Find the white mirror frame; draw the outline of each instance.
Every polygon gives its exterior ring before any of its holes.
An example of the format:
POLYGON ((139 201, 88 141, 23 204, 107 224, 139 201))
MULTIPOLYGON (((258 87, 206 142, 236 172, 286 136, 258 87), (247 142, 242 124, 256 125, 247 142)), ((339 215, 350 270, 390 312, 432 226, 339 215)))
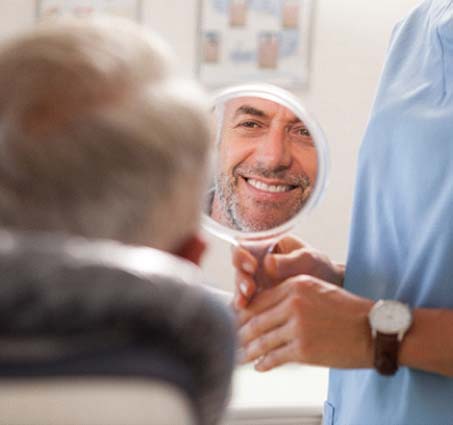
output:
POLYGON ((330 167, 328 147, 325 135, 316 120, 305 108, 296 96, 281 88, 273 85, 267 84, 258 83, 254 84, 239 85, 227 88, 218 92, 214 95, 212 104, 217 105, 239 97, 256 97, 272 101, 282 105, 295 113, 302 121, 305 124, 313 138, 314 143, 317 150, 318 160, 318 172, 315 187, 303 208, 293 218, 279 226, 264 231, 254 232, 245 232, 233 229, 218 223, 206 214, 203 214, 202 221, 203 228, 214 235, 235 245, 242 241, 248 241, 272 239, 277 237, 289 231, 302 216, 312 210, 316 204, 317 205, 326 189, 328 179, 329 165, 330 167))

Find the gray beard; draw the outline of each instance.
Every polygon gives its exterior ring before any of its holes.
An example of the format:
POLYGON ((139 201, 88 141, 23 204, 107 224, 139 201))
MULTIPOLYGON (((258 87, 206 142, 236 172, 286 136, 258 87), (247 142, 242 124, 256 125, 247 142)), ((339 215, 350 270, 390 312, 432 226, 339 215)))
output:
MULTIPOLYGON (((286 218, 270 226, 262 223, 250 222, 241 218, 239 203, 235 195, 235 189, 238 184, 238 177, 234 176, 230 179, 226 174, 221 173, 216 176, 215 183, 215 191, 227 223, 223 223, 234 229, 246 232, 257 232, 271 229, 280 225, 288 221, 296 215, 301 209, 311 193, 311 183, 309 178, 305 175, 299 178, 297 183, 303 190, 303 195, 300 200, 288 213, 286 218)), ((266 177, 271 177, 272 172, 259 173, 266 177)))

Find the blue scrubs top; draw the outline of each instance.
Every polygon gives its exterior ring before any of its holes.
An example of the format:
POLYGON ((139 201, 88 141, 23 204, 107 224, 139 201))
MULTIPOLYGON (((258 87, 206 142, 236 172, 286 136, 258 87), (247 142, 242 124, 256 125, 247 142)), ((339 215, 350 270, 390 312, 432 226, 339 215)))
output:
MULTIPOLYGON (((397 299, 413 307, 442 308, 453 308, 453 0, 430 0, 422 3, 405 19, 396 26, 391 39, 387 59, 366 133, 360 150, 357 183, 345 282, 346 289, 369 299, 397 299)), ((331 370, 328 399, 324 411, 324 425, 442 425, 453 424, 453 379, 401 366, 395 377, 384 377, 372 370, 331 370)), ((431 350, 422 345, 419 350, 431 350)))

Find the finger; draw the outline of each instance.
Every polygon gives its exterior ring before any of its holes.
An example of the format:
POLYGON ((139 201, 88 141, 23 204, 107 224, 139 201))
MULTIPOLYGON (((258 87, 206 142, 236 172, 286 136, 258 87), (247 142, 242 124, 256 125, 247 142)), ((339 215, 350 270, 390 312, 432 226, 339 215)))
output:
POLYGON ((299 274, 309 274, 312 267, 312 256, 306 247, 302 247, 291 252, 283 254, 267 254, 264 260, 264 265, 267 273, 274 279, 280 281, 299 274))
POLYGON ((298 361, 296 343, 293 341, 288 344, 284 345, 273 350, 264 355, 255 365, 255 370, 262 372, 264 372, 287 363, 294 362, 298 361))
POLYGON ((239 271, 236 273, 235 280, 236 292, 239 296, 238 300, 241 300, 241 308, 246 306, 256 291, 256 285, 253 277, 248 274, 239 271))
POLYGON ((233 251, 232 256, 232 261, 234 266, 237 270, 241 271, 250 275, 254 275, 258 267, 257 261, 255 257, 248 251, 244 248, 240 247, 236 247, 233 251))
POLYGON ((286 296, 290 286, 290 281, 289 281, 273 288, 267 289, 255 295, 246 308, 238 311, 238 319, 241 326, 242 326, 246 323, 253 317, 260 314, 265 311, 280 303, 286 296))
POLYGON ((308 247, 309 245, 298 238, 292 235, 289 235, 284 237, 278 241, 273 250, 273 253, 279 253, 283 254, 292 252, 293 251, 301 248, 308 247))
POLYGON ((234 299, 234 309, 237 311, 246 308, 249 302, 247 298, 246 298, 242 295, 240 293, 236 293, 234 299))
POLYGON ((291 334, 286 326, 282 326, 273 330, 262 336, 254 340, 244 348, 242 349, 241 356, 241 363, 247 363, 255 360, 263 356, 267 355, 267 353, 285 345, 291 340, 291 334))
MULTIPOLYGON (((232 306, 235 311, 238 311, 242 309, 247 307, 248 301, 241 293, 237 292, 235 292, 232 306)), ((237 320, 237 321, 237 325, 239 328, 240 324, 239 320, 237 320)))
POLYGON ((239 328, 238 335, 239 341, 242 346, 245 346, 252 341, 261 337, 266 333, 272 331, 272 330, 285 324, 288 320, 291 310, 288 306, 288 302, 283 302, 261 314, 257 315, 252 318, 245 324, 239 328))

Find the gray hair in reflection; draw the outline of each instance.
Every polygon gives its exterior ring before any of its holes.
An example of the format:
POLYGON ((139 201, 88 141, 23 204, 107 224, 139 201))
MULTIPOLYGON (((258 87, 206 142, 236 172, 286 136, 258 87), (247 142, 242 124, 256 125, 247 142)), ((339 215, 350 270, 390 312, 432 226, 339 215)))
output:
POLYGON ((222 102, 221 103, 217 103, 214 107, 215 125, 215 145, 217 149, 220 145, 222 140, 223 127, 225 118, 225 104, 226 103, 222 102))
POLYGON ((48 231, 59 231, 89 237, 116 239, 128 243, 152 245, 163 250, 175 247, 198 227, 206 160, 210 137, 207 98, 196 84, 182 79, 176 73, 171 53, 161 40, 137 25, 118 19, 100 19, 83 21, 63 21, 47 24, 2 46, 0 53, 0 225, 12 228, 48 231))

